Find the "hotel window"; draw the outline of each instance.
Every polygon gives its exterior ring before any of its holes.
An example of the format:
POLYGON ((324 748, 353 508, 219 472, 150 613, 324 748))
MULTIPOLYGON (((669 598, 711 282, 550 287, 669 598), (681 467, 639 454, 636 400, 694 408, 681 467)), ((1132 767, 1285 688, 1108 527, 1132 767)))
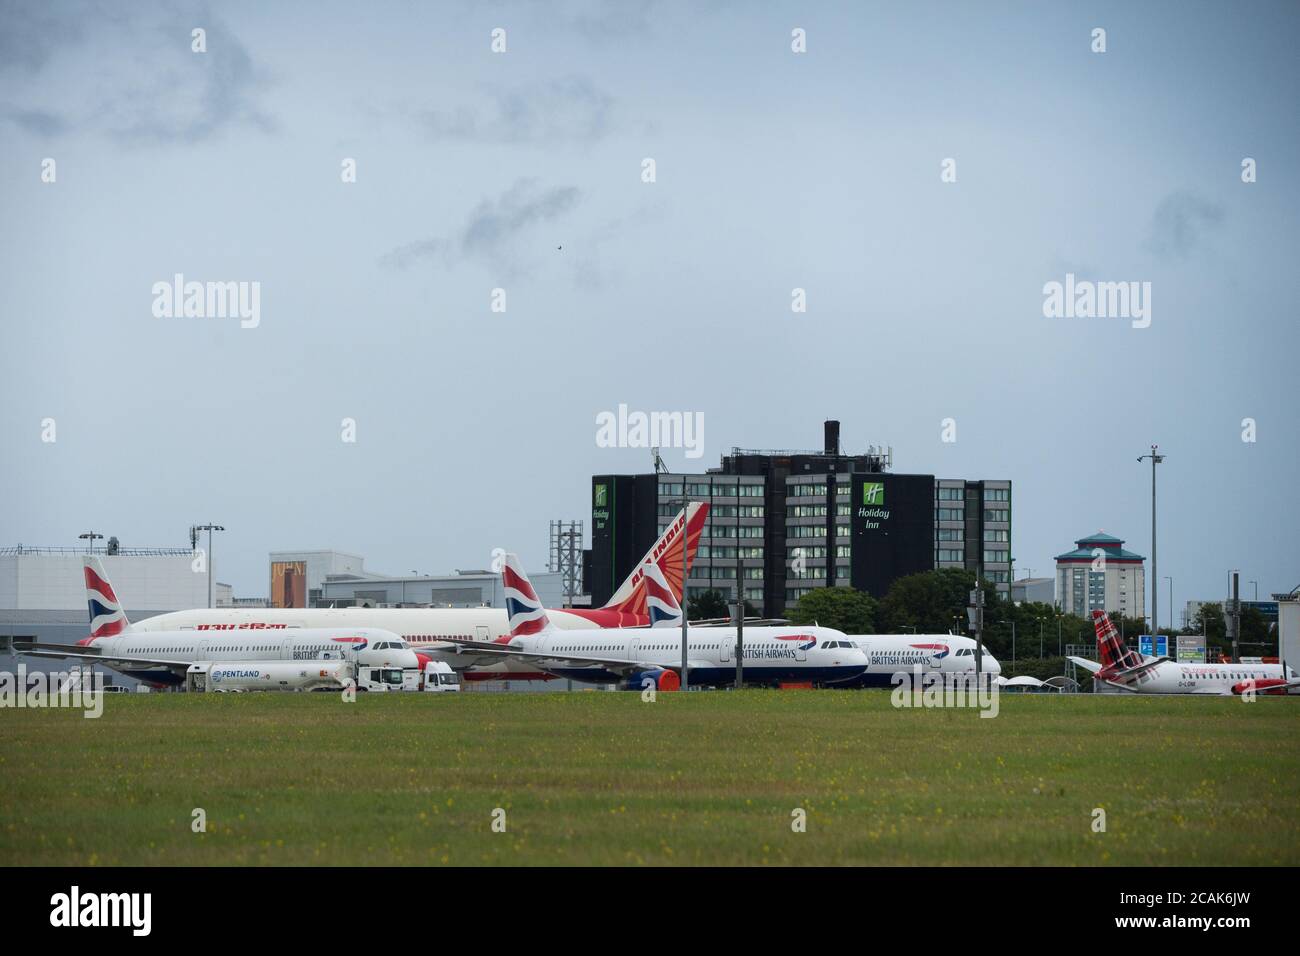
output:
POLYGON ((805 559, 812 559, 825 558, 828 550, 823 546, 798 546, 798 547, 787 547, 787 558, 792 561, 796 559, 801 555, 805 559))
POLYGON ((960 501, 963 497, 963 489, 950 487, 938 487, 936 495, 937 499, 943 501, 960 501))
POLYGON ((738 493, 740 497, 762 497, 764 493, 763 485, 743 484, 738 486, 738 493))
POLYGON ((1010 489, 1004 488, 986 488, 984 491, 984 502, 1009 502, 1010 489))
POLYGON ((827 514, 827 505, 792 505, 787 507, 787 517, 825 517, 827 514))
POLYGON ((787 494, 791 496, 814 497, 825 497, 827 493, 827 485, 824 483, 819 484, 811 483, 789 483, 787 487, 787 494))
POLYGON ((964 520, 964 509, 940 508, 936 510, 936 520, 945 521, 960 521, 964 520))

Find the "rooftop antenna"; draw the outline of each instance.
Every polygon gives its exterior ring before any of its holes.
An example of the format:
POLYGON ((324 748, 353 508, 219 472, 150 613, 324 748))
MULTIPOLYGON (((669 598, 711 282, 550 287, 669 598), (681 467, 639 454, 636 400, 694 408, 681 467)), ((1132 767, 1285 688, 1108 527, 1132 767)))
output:
POLYGON ((668 470, 660 455, 658 445, 651 448, 654 470, 656 474, 666 474, 668 470))

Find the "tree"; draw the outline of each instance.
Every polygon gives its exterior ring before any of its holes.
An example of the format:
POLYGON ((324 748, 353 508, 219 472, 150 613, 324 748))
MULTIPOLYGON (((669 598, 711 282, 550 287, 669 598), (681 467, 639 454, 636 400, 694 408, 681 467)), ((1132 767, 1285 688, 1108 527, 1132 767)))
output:
POLYGON ((724 618, 729 617, 730 611, 725 597, 717 590, 711 589, 703 592, 697 596, 688 599, 688 620, 693 621, 724 618))
MULTIPOLYGON (((879 630, 885 633, 903 633, 914 629, 918 633, 946 633, 965 622, 970 590, 975 587, 975 574, 962 569, 948 568, 917 573, 895 580, 880 603, 879 630)), ((985 585, 985 620, 1001 616, 994 613, 1001 603, 991 585, 985 585)))
MULTIPOLYGON (((1277 637, 1260 611, 1255 606, 1242 606, 1240 616, 1240 633, 1239 637, 1240 651, 1243 656, 1263 656, 1276 651, 1277 637)), ((1202 605, 1191 623, 1184 633, 1205 635, 1207 648, 1220 648, 1225 655, 1231 655, 1232 647, 1227 635, 1227 628, 1222 605, 1218 603, 1207 603, 1202 605)))
POLYGON ((788 612, 789 619, 796 624, 808 625, 815 624, 840 630, 849 635, 873 634, 878 613, 878 603, 870 594, 847 587, 816 588, 803 595, 793 609, 788 612))

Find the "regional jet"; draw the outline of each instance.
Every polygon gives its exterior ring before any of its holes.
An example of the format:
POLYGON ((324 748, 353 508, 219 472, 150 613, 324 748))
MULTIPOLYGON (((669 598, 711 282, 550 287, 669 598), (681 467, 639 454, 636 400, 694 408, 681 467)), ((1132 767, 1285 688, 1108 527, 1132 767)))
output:
POLYGON ((1276 695, 1293 694, 1300 685, 1295 670, 1278 663, 1200 663, 1175 661, 1166 656, 1146 657, 1128 648, 1105 612, 1097 608, 1093 613, 1100 663, 1071 655, 1070 660, 1094 674, 1094 679, 1135 693, 1223 695, 1263 694, 1276 695))

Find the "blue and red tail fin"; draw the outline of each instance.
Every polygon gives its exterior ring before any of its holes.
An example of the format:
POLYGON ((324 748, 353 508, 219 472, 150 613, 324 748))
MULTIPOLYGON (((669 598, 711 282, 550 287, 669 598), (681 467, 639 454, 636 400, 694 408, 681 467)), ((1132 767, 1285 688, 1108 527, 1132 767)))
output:
POLYGON ((85 556, 83 569, 89 613, 90 640, 115 636, 130 627, 130 622, 109 581, 100 559, 95 556, 85 556))
POLYGON ((1098 650, 1099 662, 1104 669, 1113 669, 1122 670, 1142 664, 1141 656, 1127 647, 1106 612, 1097 608, 1093 614, 1098 650))
POLYGON ((673 592, 661 568, 651 560, 643 566, 649 622, 651 627, 680 627, 682 620, 682 609, 673 592))
POLYGON ((502 573, 506 607, 509 620, 509 634, 497 639, 497 643, 509 643, 512 638, 539 634, 551 627, 549 619, 516 554, 507 552, 502 573))

